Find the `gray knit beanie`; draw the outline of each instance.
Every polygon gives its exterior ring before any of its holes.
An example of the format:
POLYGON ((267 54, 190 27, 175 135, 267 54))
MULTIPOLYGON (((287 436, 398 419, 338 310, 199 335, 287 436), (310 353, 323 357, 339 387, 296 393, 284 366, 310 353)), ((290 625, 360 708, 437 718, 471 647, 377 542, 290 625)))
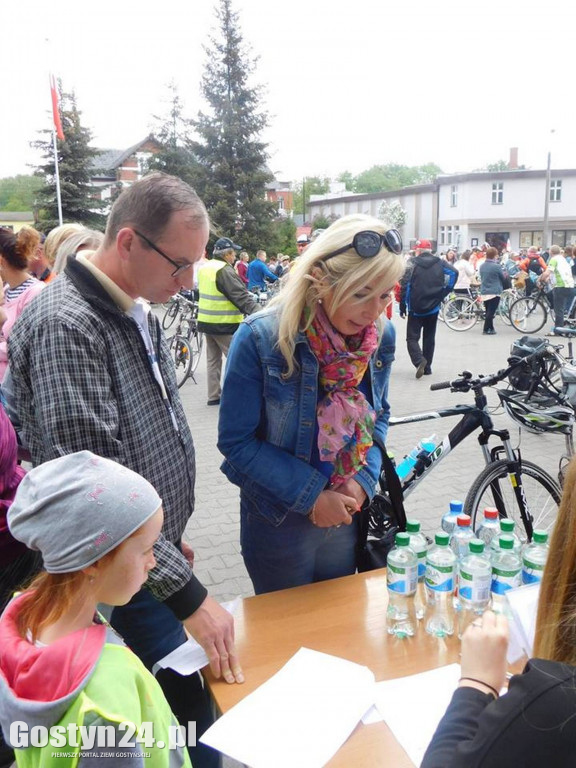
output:
POLYGON ((65 573, 79 571, 95 562, 115 548, 137 530, 160 508, 162 501, 151 484, 135 472, 112 460, 100 457, 88 451, 81 451, 49 461, 31 470, 21 482, 7 516, 8 526, 13 536, 31 549, 42 552, 45 570, 50 573, 65 573))

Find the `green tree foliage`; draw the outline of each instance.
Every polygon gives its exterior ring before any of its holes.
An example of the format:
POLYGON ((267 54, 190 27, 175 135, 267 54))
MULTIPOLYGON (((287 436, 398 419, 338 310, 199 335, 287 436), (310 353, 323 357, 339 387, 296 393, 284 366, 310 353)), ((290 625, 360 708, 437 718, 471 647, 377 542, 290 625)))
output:
POLYGON ((412 185, 432 182, 438 174, 442 172, 438 166, 432 163, 420 166, 406 166, 393 163, 383 165, 375 165, 353 178, 353 187, 352 191, 362 193, 372 193, 393 190, 412 185))
MULTIPOLYGON (((90 130, 82 126, 75 93, 65 94, 59 81, 61 119, 65 140, 57 140, 57 146, 63 218, 64 222, 77 222, 96 229, 104 229, 105 218, 100 212, 105 205, 96 197, 97 191, 90 183, 94 160, 98 153, 90 144, 92 137, 90 130)), ((45 162, 36 169, 36 175, 44 181, 38 193, 39 215, 38 228, 46 232, 58 225, 58 212, 56 192, 55 166, 53 152, 52 133, 49 129, 39 132, 46 137, 31 144, 41 150, 45 162)))
POLYGON ((307 206, 311 195, 324 194, 328 192, 330 188, 330 179, 327 177, 313 176, 307 176, 302 181, 294 185, 293 198, 293 210, 295 214, 304 214, 303 198, 307 206))
POLYGON ((199 171, 199 165, 197 161, 189 147, 190 139, 190 121, 184 117, 182 104, 176 84, 172 81, 168 86, 169 97, 167 112, 162 116, 154 116, 155 123, 154 136, 162 146, 161 151, 151 157, 148 163, 148 171, 161 171, 178 177, 194 187, 198 183, 199 171))
POLYGON ((207 206, 219 234, 236 237, 247 250, 254 251, 271 237, 275 206, 266 200, 265 186, 273 177, 266 167, 267 145, 259 138, 269 118, 262 108, 262 94, 260 86, 251 86, 249 80, 255 69, 256 59, 250 56, 243 41, 237 13, 232 11, 231 0, 219 0, 216 10, 218 28, 206 49, 207 59, 201 85, 201 90, 209 109, 200 113, 192 122, 198 138, 187 145, 198 161, 200 171, 196 184, 197 190, 207 206))
POLYGON ((296 244, 296 226, 291 218, 287 217, 280 217, 273 221, 271 232, 271 238, 263 247, 268 253, 276 255, 280 253, 291 256, 298 256, 296 244))
POLYGON ((42 185, 41 181, 37 176, 20 174, 16 176, 0 179, 0 210, 5 211, 14 211, 25 212, 34 210, 36 197, 39 190, 42 185))

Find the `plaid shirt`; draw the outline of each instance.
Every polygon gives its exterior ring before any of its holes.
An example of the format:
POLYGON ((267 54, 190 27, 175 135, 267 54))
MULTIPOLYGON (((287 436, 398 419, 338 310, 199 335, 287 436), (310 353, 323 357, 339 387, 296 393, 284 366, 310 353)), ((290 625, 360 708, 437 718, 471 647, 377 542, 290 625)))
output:
POLYGON ((68 453, 86 449, 124 464, 145 477, 157 490, 162 499, 165 516, 162 534, 155 548, 157 565, 150 573, 147 586, 157 599, 164 601, 180 619, 186 618, 198 607, 207 594, 177 547, 194 506, 195 460, 193 441, 179 396, 168 348, 157 319, 149 313, 149 326, 166 389, 179 429, 175 427, 148 360, 146 349, 136 323, 117 306, 92 273, 78 261, 71 259, 64 275, 52 283, 28 306, 15 325, 10 340, 9 358, 14 390, 14 404, 23 428, 23 436, 35 465, 68 453))

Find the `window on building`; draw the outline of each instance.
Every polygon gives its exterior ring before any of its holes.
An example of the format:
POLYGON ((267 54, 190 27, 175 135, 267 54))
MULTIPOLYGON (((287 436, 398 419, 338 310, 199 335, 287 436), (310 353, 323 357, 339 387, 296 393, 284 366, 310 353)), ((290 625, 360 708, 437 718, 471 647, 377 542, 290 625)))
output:
POLYGON ((519 241, 520 248, 528 248, 532 246, 540 247, 542 242, 542 231, 521 231, 519 241))
POLYGON ((440 227, 440 236, 439 245, 445 245, 449 246, 454 245, 458 245, 459 239, 459 225, 444 225, 440 227))
POLYGON ((494 205, 503 203, 503 182, 496 182, 492 184, 492 204, 494 205))
POLYGON ((560 230, 552 230, 552 244, 562 247, 566 246, 566 231, 560 230))
POLYGON ((551 180, 550 185, 550 196, 549 198, 550 202, 560 202, 561 200, 562 184, 562 180, 551 180))
POLYGON ((458 185, 451 185, 450 199, 450 203, 451 207, 457 207, 458 203, 458 185))
POLYGON ((283 197, 279 197, 277 198, 278 210, 283 210, 284 208, 284 199, 283 197))

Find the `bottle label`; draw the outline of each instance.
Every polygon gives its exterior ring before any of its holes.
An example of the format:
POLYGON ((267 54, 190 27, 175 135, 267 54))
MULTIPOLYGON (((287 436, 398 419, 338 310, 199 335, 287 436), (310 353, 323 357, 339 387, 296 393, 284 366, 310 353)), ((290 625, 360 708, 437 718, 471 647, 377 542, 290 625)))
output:
POLYGON ((461 568, 460 572, 459 593, 461 597, 472 602, 481 602, 488 601, 490 597, 491 581, 491 574, 488 572, 484 574, 472 574, 461 568))
POLYGON ((388 563, 387 566, 387 585, 389 590, 396 593, 406 595, 411 595, 415 593, 417 585, 417 581, 418 567, 416 563, 410 566, 398 566, 388 563))
POLYGON ((418 581, 423 581, 425 577, 426 565, 426 556, 428 550, 424 549, 416 553, 418 558, 418 581))
POLYGON ((454 565, 445 566, 437 565, 431 565, 429 562, 426 567, 425 580, 426 586, 430 589, 439 592, 452 592, 454 588, 454 565))
POLYGON ((521 570, 505 570, 493 565, 492 574, 492 578, 491 591, 496 594, 502 595, 510 589, 515 588, 521 585, 521 570))
POLYGON ((540 582, 543 576, 544 564, 535 563, 525 559, 523 562, 522 575, 522 582, 525 584, 540 582))

